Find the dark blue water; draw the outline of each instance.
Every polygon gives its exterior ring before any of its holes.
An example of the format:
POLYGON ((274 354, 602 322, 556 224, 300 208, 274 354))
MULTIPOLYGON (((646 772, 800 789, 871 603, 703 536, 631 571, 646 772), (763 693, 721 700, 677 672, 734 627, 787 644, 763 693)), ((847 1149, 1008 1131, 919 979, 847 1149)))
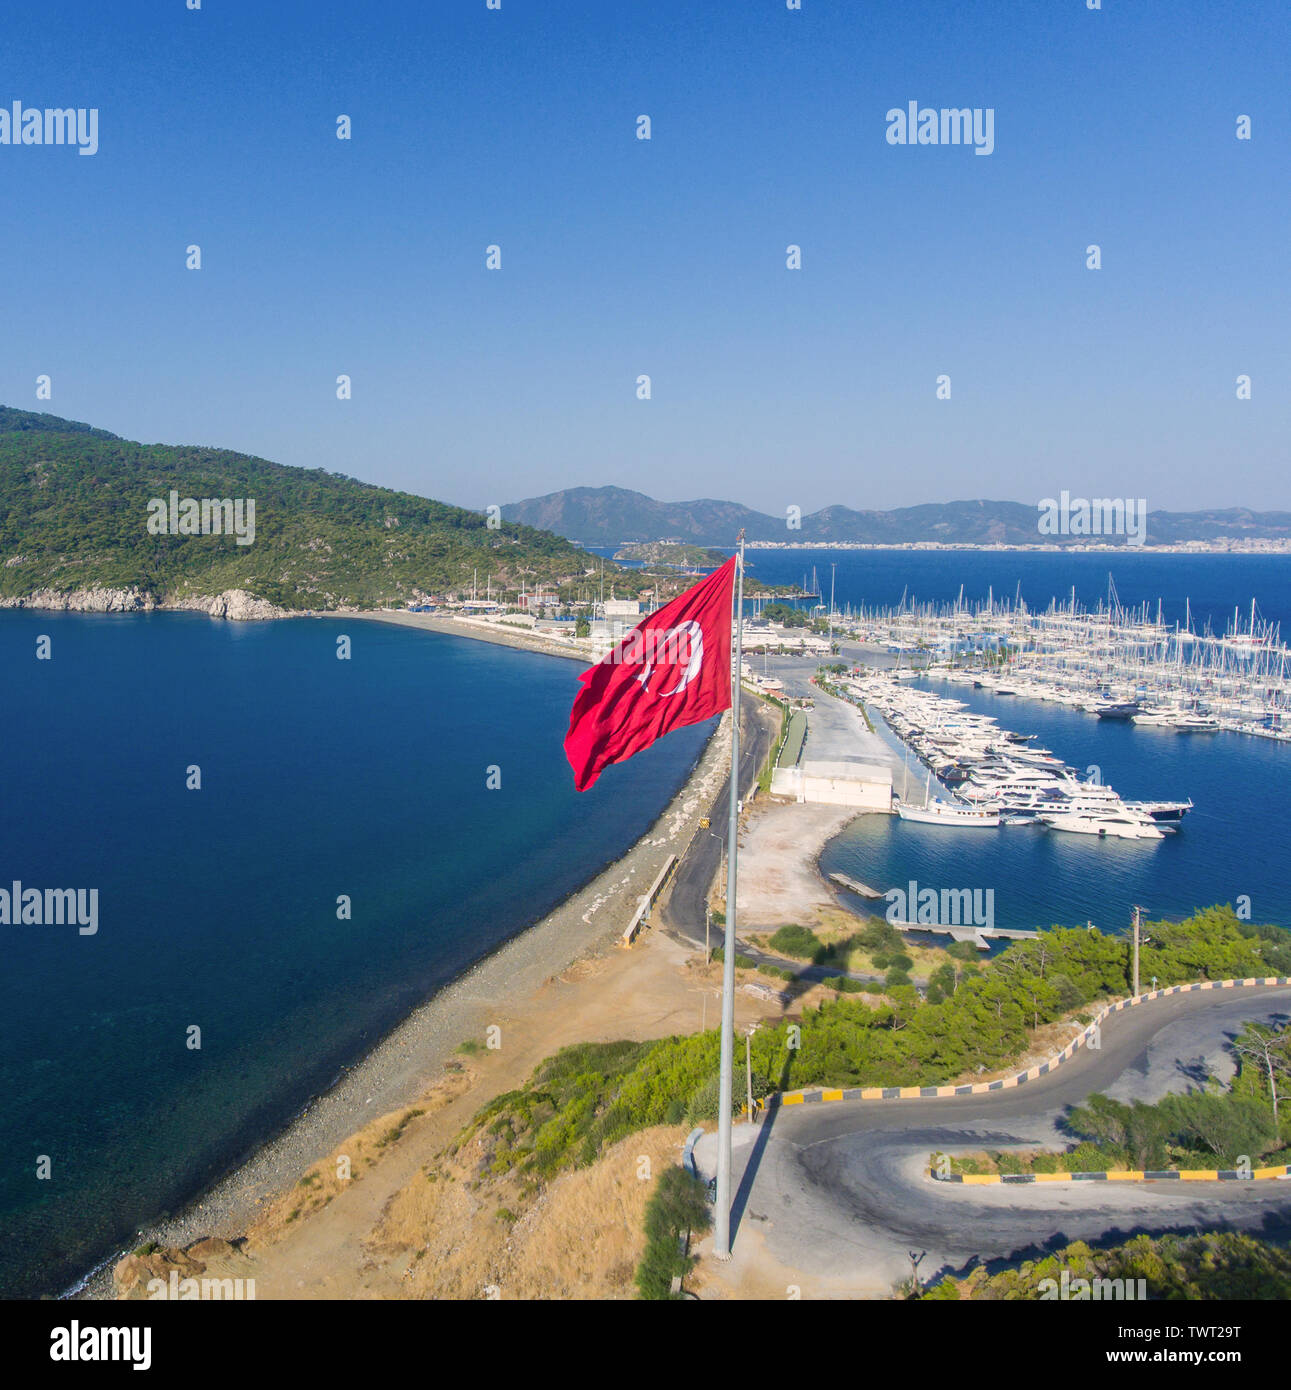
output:
POLYGON ((1257 600, 1257 617, 1281 623, 1286 635, 1291 638, 1291 556, 1155 554, 1134 549, 1114 554, 974 551, 747 551, 751 575, 769 584, 801 584, 805 572, 809 584, 813 565, 823 601, 828 604, 833 563, 836 607, 896 605, 902 601, 954 603, 962 586, 966 605, 1021 598, 1033 609, 1045 609, 1053 599, 1067 605, 1074 585, 1077 603, 1091 609, 1109 600, 1109 577, 1122 606, 1130 609, 1147 602, 1154 616, 1159 598, 1166 623, 1183 622, 1190 609, 1194 630, 1202 631, 1207 623, 1219 634, 1232 622, 1236 607, 1243 627, 1248 623, 1252 597, 1257 600))
POLYGON ((1080 924, 1090 920, 1104 930, 1123 930, 1136 902, 1152 917, 1183 917, 1201 907, 1248 898, 1251 918, 1291 927, 1291 865, 1286 856, 1286 801, 1291 745, 1234 734, 1186 735, 1103 719, 1049 704, 930 681, 927 687, 998 719, 1003 727, 1038 734, 1037 741, 1087 775, 1091 767, 1126 799, 1192 798, 1196 804, 1178 832, 1159 841, 1104 840, 1020 825, 988 830, 958 830, 903 822, 894 817, 861 817, 845 830, 821 858, 826 872, 844 872, 882 891, 915 880, 921 887, 994 889, 995 925, 1009 927, 1080 924))
MULTIPOLYGON (((748 578, 772 585, 811 584, 813 566, 823 601, 829 603, 832 563, 836 607, 874 607, 914 602, 953 603, 962 588, 966 605, 1022 598, 1032 609, 1045 609, 1053 599, 1067 605, 1074 585, 1078 604, 1090 609, 1109 600, 1109 576, 1124 608, 1150 603, 1153 616, 1160 598, 1165 621, 1183 623, 1190 612, 1194 630, 1203 631, 1207 622, 1218 635, 1232 623, 1237 608, 1243 628, 1248 624, 1252 597, 1257 600, 1257 617, 1281 623, 1284 637, 1291 640, 1291 556, 1155 554, 1131 549, 1113 554, 1057 554, 1052 552, 768 550, 747 550, 748 578)), ((612 548, 598 548, 597 553, 613 554, 612 548)))
POLYGON ((5 965, 0 981, 0 1294, 57 1292, 153 1218, 175 1209, 276 1129, 438 986, 539 918, 645 832, 701 751, 708 725, 677 732, 578 796, 561 748, 579 672, 577 663, 451 637, 337 620, 237 624, 178 614, 90 616, 0 613, 2 830, 0 884, 100 889, 99 934, 81 937, 75 927, 0 926, 5 965), (53 637, 53 660, 34 660, 38 633, 53 637), (337 661, 335 637, 351 635, 353 659, 337 661), (185 790, 188 766, 201 766, 202 790, 185 790), (338 895, 352 899, 352 920, 337 920, 338 895), (186 1047, 189 1026, 201 1028, 201 1051, 186 1047), (500 768, 501 789, 486 789, 488 767, 500 768), (36 1179, 39 1156, 50 1157, 52 1177, 36 1179))

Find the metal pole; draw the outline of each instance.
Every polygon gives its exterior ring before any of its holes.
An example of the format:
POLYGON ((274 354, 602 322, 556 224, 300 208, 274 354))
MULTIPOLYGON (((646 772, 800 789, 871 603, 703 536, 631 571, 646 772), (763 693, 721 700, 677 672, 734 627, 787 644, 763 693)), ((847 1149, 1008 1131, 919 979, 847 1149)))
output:
POLYGON ((1135 904, 1133 923, 1133 996, 1138 997, 1140 980, 1139 971, 1140 932, 1140 920, 1141 910, 1139 906, 1135 904))
POLYGON ((718 1259, 730 1259, 731 1175, 734 1003, 736 936, 736 895, 739 802, 739 765, 740 673, 741 668, 744 534, 740 531, 733 615, 731 722, 731 763, 728 793, 729 809, 727 856, 726 906, 719 1086, 718 1148, 714 1251, 718 1259))
POLYGON ((753 1103, 751 1083, 751 1031, 746 1034, 746 1087, 748 1123, 752 1124, 754 1120, 753 1103))

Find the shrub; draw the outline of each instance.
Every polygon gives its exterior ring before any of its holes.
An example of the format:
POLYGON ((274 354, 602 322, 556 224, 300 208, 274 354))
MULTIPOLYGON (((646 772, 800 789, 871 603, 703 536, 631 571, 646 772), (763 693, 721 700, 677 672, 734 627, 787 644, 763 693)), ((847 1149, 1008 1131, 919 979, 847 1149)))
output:
MULTIPOLYGON (((755 970, 757 963, 753 958, 737 952, 735 959, 736 968, 755 970)), ((720 962, 724 962, 724 947, 718 947, 713 950, 713 959, 720 962)))
POLYGON ((818 964, 818 958, 824 951, 823 944, 813 931, 808 928, 797 925, 787 925, 779 928, 771 937, 769 943, 770 949, 780 954, 794 958, 808 960, 818 964))
POLYGON ((1063 1169, 1068 1172, 1095 1172, 1123 1166, 1117 1156, 1108 1153, 1093 1143, 1083 1142, 1062 1156, 1061 1160, 1063 1169))
POLYGON ((635 1277, 640 1298, 650 1300, 669 1300, 677 1297, 672 1292, 673 1278, 684 1278, 694 1263, 694 1258, 683 1252, 683 1246, 691 1232, 708 1230, 711 1218, 704 1185, 681 1168, 670 1166, 664 1170, 646 1206, 644 1224, 647 1243, 635 1277))
MULTIPOLYGON (((708 1121, 715 1121, 719 1115, 720 1073, 714 1073, 703 1080, 692 1092, 686 1105, 685 1122, 693 1126, 708 1121)), ((748 1087, 746 1080, 746 1070, 742 1063, 736 1063, 733 1068, 732 1085, 732 1115, 739 1115, 747 1102, 748 1087)), ((760 1074, 755 1068, 752 1074, 752 1091, 755 1101, 764 1099, 772 1089, 766 1077, 760 1074)))

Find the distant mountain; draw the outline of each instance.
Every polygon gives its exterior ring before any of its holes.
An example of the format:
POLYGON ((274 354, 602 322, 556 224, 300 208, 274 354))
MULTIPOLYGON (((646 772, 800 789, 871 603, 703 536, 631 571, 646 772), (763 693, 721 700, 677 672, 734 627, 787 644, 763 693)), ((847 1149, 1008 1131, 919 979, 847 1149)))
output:
MULTIPOLYGON (((514 503, 501 509, 506 519, 552 531, 584 545, 616 546, 625 542, 677 540, 729 548, 741 527, 750 541, 808 544, 826 542, 883 545, 927 543, 985 545, 1081 544, 1104 539, 1100 536, 1039 534, 1037 505, 1007 501, 975 500, 925 504, 889 510, 857 510, 836 504, 802 516, 799 530, 790 530, 785 517, 764 514, 732 502, 707 499, 667 504, 631 490, 609 486, 574 488, 514 503)), ((1231 508, 1186 512, 1149 511, 1146 544, 1255 539, 1291 540, 1291 513, 1231 508)))
MULTIPOLYGON (((583 580, 590 558, 567 540, 508 521, 491 528, 486 515, 315 469, 286 466, 227 450, 194 446, 143 445, 77 422, 0 406, 0 601, 50 600, 97 589, 136 591, 133 606, 181 605, 194 598, 239 590, 287 611, 375 605, 453 591, 469 593, 478 573, 479 592, 547 584, 583 580), (171 492, 181 499, 239 501, 242 531, 251 543, 241 544, 218 506, 207 510, 221 525, 206 524, 206 534, 169 533, 171 492), (167 529, 150 525, 153 498, 167 529)), ((620 587, 638 584, 638 577, 609 565, 620 587)))
POLYGON ((1243 508, 1211 509, 1186 513, 1159 511, 1149 513, 1148 533, 1149 543, 1167 544, 1198 540, 1212 540, 1254 538, 1285 538, 1291 535, 1291 512, 1280 511, 1258 512, 1243 508))
POLYGON ((612 486, 595 488, 579 487, 502 507, 503 518, 553 532, 584 544, 613 545, 623 541, 677 540, 727 545, 742 526, 751 538, 771 539, 782 531, 784 524, 738 504, 707 499, 673 504, 658 502, 639 492, 612 486))

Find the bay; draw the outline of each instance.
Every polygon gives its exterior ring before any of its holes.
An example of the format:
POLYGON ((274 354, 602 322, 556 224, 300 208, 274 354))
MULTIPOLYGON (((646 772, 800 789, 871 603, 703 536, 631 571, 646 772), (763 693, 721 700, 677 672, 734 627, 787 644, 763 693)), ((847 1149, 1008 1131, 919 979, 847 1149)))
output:
POLYGON ((0 926, 5 966, 0 976, 0 1224, 0 1295, 57 1293, 152 1219, 175 1210, 269 1136, 434 991, 553 908, 641 837, 685 778, 712 726, 680 730, 578 795, 561 748, 579 672, 577 663, 475 641, 335 618, 232 624, 188 614, 88 615, 18 611, 1 614, 0 884, 99 889, 99 933, 82 937, 73 926, 0 926), (37 635, 52 638, 52 660, 36 661, 37 635), (336 637, 350 635, 353 659, 337 660, 336 637), (187 790, 191 767, 201 768, 201 790, 187 790), (201 1050, 188 1047, 191 1027, 201 1028, 201 1050), (37 1179, 40 1156, 50 1159, 50 1178, 37 1179))

